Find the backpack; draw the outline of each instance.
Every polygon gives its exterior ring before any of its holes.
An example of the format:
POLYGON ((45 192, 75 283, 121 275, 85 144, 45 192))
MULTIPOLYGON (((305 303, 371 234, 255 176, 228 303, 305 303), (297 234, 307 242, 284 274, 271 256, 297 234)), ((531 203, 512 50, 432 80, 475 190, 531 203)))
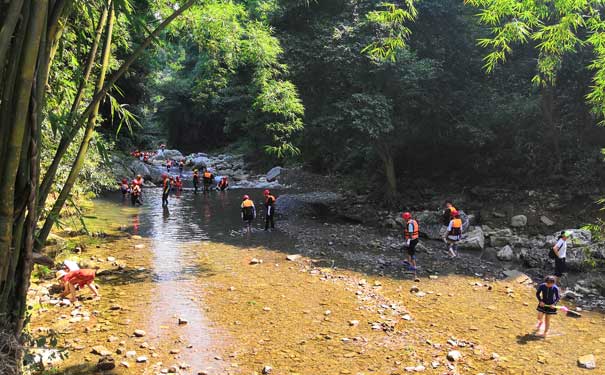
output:
MULTIPOLYGON (((555 253, 553 248, 552 247, 549 251, 548 256, 550 259, 556 259, 557 257, 556 253, 555 253)), ((562 232, 560 236, 557 238, 557 242, 563 237, 563 233, 565 232, 562 232)))

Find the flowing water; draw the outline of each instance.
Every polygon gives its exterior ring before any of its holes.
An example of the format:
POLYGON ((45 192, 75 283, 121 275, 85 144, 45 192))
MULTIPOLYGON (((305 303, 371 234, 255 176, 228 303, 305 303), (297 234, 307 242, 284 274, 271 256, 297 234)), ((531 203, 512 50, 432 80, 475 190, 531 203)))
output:
MULTIPOLYGON (((393 276, 379 277, 347 269, 345 262, 339 269, 317 267, 323 263, 302 257, 294 262, 285 259, 294 250, 294 240, 277 231, 264 233, 260 214, 251 235, 243 235, 239 211, 242 190, 196 195, 190 190, 171 196, 168 208, 161 208, 160 189, 146 189, 143 207, 133 208, 116 194, 97 200, 92 215, 87 221, 90 231, 104 231, 110 236, 87 248, 79 257, 81 265, 98 268, 102 297, 100 301, 84 300, 81 309, 45 305, 32 316, 32 329, 37 335, 49 328, 61 334, 60 347, 69 348, 70 358, 54 367, 51 373, 90 374, 100 357, 91 353, 92 346, 103 345, 115 357, 117 368, 112 372, 122 374, 157 374, 174 370, 184 374, 240 374, 261 373, 264 366, 274 367, 273 374, 399 374, 415 371, 431 374, 582 374, 575 361, 578 356, 593 353, 597 358, 597 373, 602 373, 605 342, 603 314, 587 313, 580 319, 566 318, 560 314, 553 319, 552 336, 547 340, 539 339, 531 332, 535 321, 535 298, 531 287, 509 282, 494 282, 453 275, 442 275, 416 283, 422 294, 411 294, 412 281, 393 276), (460 350, 463 359, 451 363, 445 358, 449 350, 460 350), (91 312, 89 319, 72 320, 82 309, 91 312), (146 331, 145 337, 134 337, 136 328, 146 331), (134 363, 139 356, 148 357, 144 363, 134 363), (251 264, 253 258, 263 262, 251 264)), ((260 212, 262 199, 261 190, 247 190, 260 212)))

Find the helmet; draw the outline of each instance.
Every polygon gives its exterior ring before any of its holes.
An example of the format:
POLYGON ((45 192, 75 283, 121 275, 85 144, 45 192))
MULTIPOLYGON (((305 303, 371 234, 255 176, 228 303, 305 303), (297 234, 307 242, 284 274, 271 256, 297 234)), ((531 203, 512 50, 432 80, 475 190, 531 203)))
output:
POLYGON ((198 170, 199 169, 195 168, 194 167, 193 172, 198 172, 198 170))
POLYGON ((459 212, 457 210, 453 210, 452 212, 451 210, 451 216, 457 217, 458 215, 459 217, 459 212))
POLYGON ((244 195, 243 198, 243 200, 246 200, 251 198, 247 195, 244 195))
POLYGON ((125 178, 123 178, 122 181, 123 184, 126 184, 127 183, 127 179, 125 178))
POLYGON ((566 231, 562 234, 566 237, 571 237, 573 233, 574 232, 567 230, 569 231, 566 231))
POLYGON ((162 178, 167 178, 168 177, 167 173, 162 173, 162 178))
POLYGON ((264 189, 263 195, 269 195, 270 193, 270 192, 267 188, 265 191, 264 189))
POLYGON ((411 218, 411 214, 409 212, 405 212, 402 214, 402 218, 405 220, 409 220, 411 218))

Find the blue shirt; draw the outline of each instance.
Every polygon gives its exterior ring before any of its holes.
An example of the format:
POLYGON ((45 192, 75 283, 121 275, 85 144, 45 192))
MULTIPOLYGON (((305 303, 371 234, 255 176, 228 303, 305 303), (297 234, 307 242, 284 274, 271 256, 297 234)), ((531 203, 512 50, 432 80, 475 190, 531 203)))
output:
POLYGON ((545 283, 541 283, 538 288, 536 294, 538 301, 543 302, 547 305, 555 305, 560 299, 560 295, 559 288, 555 285, 549 288, 545 283))

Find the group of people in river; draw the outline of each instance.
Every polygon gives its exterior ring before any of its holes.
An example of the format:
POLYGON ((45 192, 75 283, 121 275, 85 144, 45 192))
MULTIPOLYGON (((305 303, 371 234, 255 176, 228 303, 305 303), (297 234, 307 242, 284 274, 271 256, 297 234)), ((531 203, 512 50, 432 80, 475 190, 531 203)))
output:
MULTIPOLYGON (((554 274, 546 276, 543 283, 538 286, 536 294, 538 301, 538 322, 536 326, 536 332, 546 339, 550 328, 550 319, 560 308, 557 304, 560 299, 560 290, 557 284, 566 271, 566 259, 567 241, 573 234, 569 231, 563 231, 558 238, 556 243, 549 252, 549 257, 554 260, 554 274)), ((455 259, 458 255, 458 243, 462 239, 463 229, 466 225, 463 221, 461 212, 456 209, 451 201, 446 201, 444 205, 442 238, 446 245, 449 256, 455 259)), ((403 232, 404 238, 404 249, 407 254, 407 263, 408 270, 413 272, 415 281, 420 281, 416 275, 417 268, 416 255, 416 250, 419 240, 420 229, 418 221, 413 218, 411 212, 403 212, 402 217, 405 223, 403 232)))

